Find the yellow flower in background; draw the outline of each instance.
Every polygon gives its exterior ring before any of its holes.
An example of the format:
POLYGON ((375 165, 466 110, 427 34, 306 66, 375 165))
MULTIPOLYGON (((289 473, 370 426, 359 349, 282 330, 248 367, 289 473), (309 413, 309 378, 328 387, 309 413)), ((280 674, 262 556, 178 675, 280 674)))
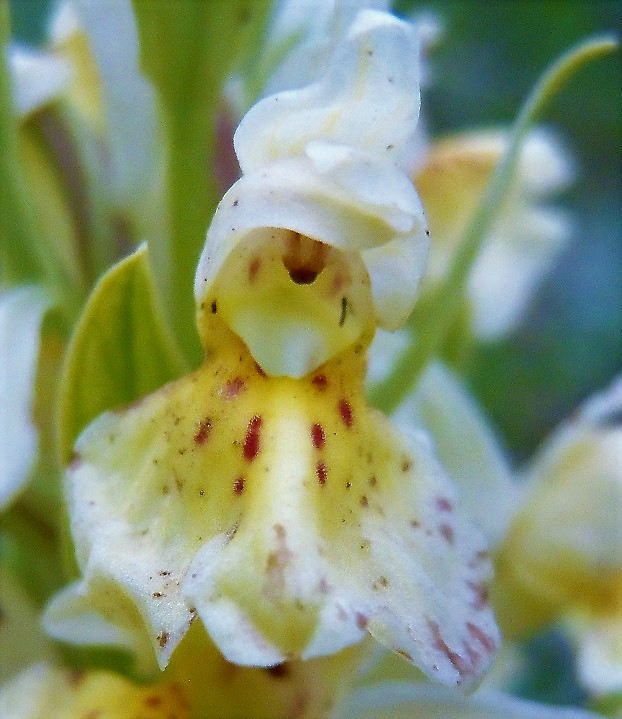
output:
POLYGON ((38 664, 19 675, 0 689, 0 713, 4 719, 83 719, 87 717, 102 719, 133 719, 138 716, 145 719, 187 719, 191 717, 189 703, 180 684, 161 684, 150 686, 140 686, 110 672, 93 670, 86 672, 55 668, 45 664, 38 664))
MULTIPOLYGON (((490 233, 486 238, 469 277, 467 295, 471 307, 473 330, 479 339, 494 341, 511 332, 517 325, 537 287, 565 245, 570 235, 570 221, 567 213, 549 203, 570 184, 573 172, 567 151, 550 130, 539 128, 531 131, 524 144, 511 190, 490 233)), ((431 143, 413 177, 427 214, 433 241, 426 283, 431 286, 445 275, 466 227, 496 166, 508 146, 508 133, 501 131, 463 133, 431 143)))
POLYGON ((619 420, 622 403, 622 383, 619 379, 608 391, 590 400, 578 413, 559 428, 545 444, 529 468, 520 503, 503 542, 498 551, 495 590, 498 594, 497 609, 506 635, 511 636, 534 630, 558 616, 567 620, 579 646, 579 673, 587 688, 597 694, 622 691, 622 430, 619 420))
POLYGON ((412 308, 427 242, 419 200, 399 163, 399 151, 407 142, 418 112, 416 45, 409 26, 384 13, 361 12, 322 80, 307 88, 265 99, 245 117, 235 140, 244 174, 219 205, 198 267, 195 290, 205 362, 197 371, 125 409, 102 415, 79 437, 67 476, 68 503, 82 578, 59 595, 48 608, 45 625, 54 635, 68 640, 113 642, 141 653, 146 664, 153 650, 164 668, 192 624, 199 619, 224 657, 235 664, 270 667, 287 661, 331 655, 371 635, 443 684, 473 686, 485 671, 500 639, 486 598, 490 567, 484 540, 462 514, 452 484, 420 436, 398 432, 383 415, 367 406, 363 386, 366 351, 377 323, 397 327, 412 308))

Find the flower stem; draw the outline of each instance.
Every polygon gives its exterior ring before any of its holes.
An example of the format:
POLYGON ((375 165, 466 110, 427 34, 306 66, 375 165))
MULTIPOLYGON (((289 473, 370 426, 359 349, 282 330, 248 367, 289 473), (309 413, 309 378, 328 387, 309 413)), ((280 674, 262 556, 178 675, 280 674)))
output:
POLYGON ((388 413, 397 407, 441 346, 461 308, 468 276, 484 241, 495 221, 511 186, 520 152, 529 130, 548 102, 577 70, 589 62, 615 50, 619 45, 615 38, 607 36, 584 41, 563 54, 544 74, 526 99, 513 126, 507 151, 495 169, 479 205, 466 229, 447 274, 428 304, 429 311, 419 318, 414 328, 415 340, 400 356, 388 377, 374 387, 371 393, 371 401, 388 413))

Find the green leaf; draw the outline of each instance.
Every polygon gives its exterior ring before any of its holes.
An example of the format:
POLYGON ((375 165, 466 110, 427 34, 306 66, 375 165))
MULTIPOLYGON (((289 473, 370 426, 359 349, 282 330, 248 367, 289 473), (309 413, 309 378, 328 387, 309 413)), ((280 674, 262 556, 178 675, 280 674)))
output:
POLYGON ((63 463, 69 460, 73 444, 80 431, 101 412, 135 400, 182 374, 185 368, 157 305, 146 245, 142 245, 133 254, 121 261, 106 273, 95 286, 70 343, 66 359, 60 399, 60 446, 63 463))
POLYGON ((199 354, 198 338, 194 326, 193 276, 210 218, 221 195, 215 172, 215 146, 217 113, 222 101, 221 90, 229 74, 253 49, 262 32, 269 4, 268 0, 212 0, 208 2, 155 3, 151 0, 133 0, 138 27, 142 68, 154 84, 160 99, 167 149, 168 229, 153 247, 154 268, 170 322, 188 357, 196 358, 199 354))

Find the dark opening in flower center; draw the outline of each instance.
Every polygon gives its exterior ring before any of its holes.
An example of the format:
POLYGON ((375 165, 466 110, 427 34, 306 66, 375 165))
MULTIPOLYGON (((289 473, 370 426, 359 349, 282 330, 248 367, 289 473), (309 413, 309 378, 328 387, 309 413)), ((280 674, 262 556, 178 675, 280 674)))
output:
POLYGON ((312 284, 324 268, 330 248, 326 245, 313 239, 295 232, 290 232, 285 241, 285 250, 283 256, 283 262, 293 282, 297 284, 312 284))

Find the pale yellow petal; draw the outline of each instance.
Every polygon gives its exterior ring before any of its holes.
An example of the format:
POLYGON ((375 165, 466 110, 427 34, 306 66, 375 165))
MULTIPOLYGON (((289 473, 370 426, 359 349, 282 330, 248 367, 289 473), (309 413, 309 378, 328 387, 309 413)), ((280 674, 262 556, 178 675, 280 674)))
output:
POLYGON ((163 684, 148 686, 136 685, 121 677, 106 671, 77 672, 41 664, 33 666, 0 689, 0 715, 5 719, 82 719, 88 718, 96 719, 134 719, 139 716, 143 719, 191 719, 189 703, 180 684, 163 684))
MULTIPOLYGON (((227 659, 240 664, 267 666, 298 657, 304 659, 333 653, 361 640, 367 632, 443 683, 471 685, 486 669, 499 638, 486 597, 490 569, 484 542, 459 511, 451 484, 424 441, 396 433, 386 418, 366 406, 362 388, 364 356, 356 347, 301 380, 265 376, 238 338, 219 321, 217 312, 203 333, 209 339, 206 364, 194 374, 168 386, 126 410, 103 415, 80 436, 68 477, 69 500, 80 565, 84 575, 79 592, 89 597, 114 584, 135 603, 146 624, 162 667, 197 615, 227 659)), ((119 624, 130 622, 123 602, 118 603, 119 624)), ((62 601, 55 618, 62 619, 62 601)))

